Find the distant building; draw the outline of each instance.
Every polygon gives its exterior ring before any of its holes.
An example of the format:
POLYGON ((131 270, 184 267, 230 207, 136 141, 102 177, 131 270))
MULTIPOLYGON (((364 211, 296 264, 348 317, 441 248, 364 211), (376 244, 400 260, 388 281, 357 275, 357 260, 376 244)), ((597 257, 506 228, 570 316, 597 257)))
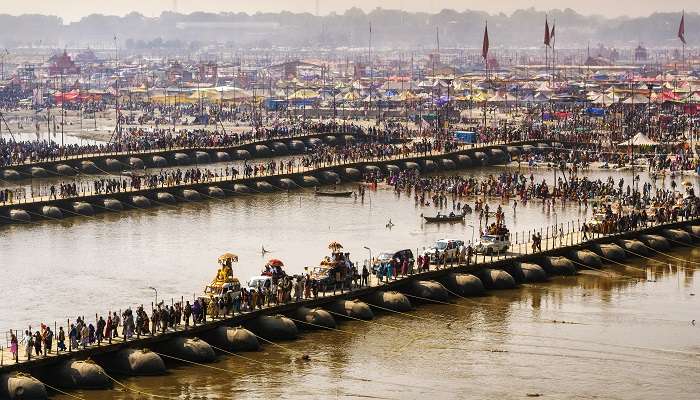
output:
POLYGON ((62 75, 71 75, 80 73, 80 67, 76 65, 69 55, 68 57, 66 50, 61 54, 57 54, 53 56, 49 59, 49 74, 53 76, 62 75))
POLYGON ((646 62, 648 59, 648 53, 647 49, 640 44, 635 50, 634 54, 634 58, 636 62, 646 62))
POLYGON ((173 61, 167 71, 167 78, 169 82, 190 82, 192 79, 192 73, 185 68, 179 61, 173 61))
POLYGON ((355 62, 354 65, 353 75, 353 79, 358 80, 366 76, 366 70, 367 66, 365 63, 359 62, 355 62))
POLYGON ((589 56, 586 61, 585 64, 587 66, 612 66, 613 64, 611 61, 603 57, 591 57, 589 56))
POLYGON ((96 55, 89 47, 88 49, 78 54, 75 58, 76 63, 81 64, 93 64, 98 63, 101 61, 96 55))
POLYGON ((198 77, 198 81, 212 83, 216 84, 218 77, 218 67, 217 63, 213 62, 209 62, 205 63, 201 63, 199 66, 198 77))

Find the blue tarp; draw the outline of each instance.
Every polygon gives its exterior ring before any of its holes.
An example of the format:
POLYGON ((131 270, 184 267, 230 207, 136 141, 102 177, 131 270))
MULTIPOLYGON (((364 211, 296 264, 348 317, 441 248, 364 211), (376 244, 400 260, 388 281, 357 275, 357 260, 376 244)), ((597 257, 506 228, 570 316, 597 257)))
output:
POLYGON ((589 107, 586 111, 587 114, 591 116, 600 117, 605 116, 606 112, 606 110, 602 108, 599 108, 589 107))
POLYGON ((282 110, 286 108, 287 104, 286 100, 268 98, 263 101, 263 106, 268 110, 274 110, 272 111, 282 110))
POLYGON ((476 143, 477 134, 475 132, 465 131, 456 131, 455 130, 454 135, 455 140, 465 143, 476 143))

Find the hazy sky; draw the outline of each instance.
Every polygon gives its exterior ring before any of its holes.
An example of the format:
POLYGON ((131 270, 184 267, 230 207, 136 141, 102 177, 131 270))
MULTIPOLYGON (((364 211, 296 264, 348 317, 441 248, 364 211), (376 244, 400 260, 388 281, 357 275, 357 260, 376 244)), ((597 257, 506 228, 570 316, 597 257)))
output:
MULTIPOLYGON (((435 12, 447 7, 460 11, 467 8, 487 11, 491 13, 500 12, 509 13, 516 9, 533 6, 539 10, 570 7, 581 13, 614 16, 626 15, 633 16, 647 15, 657 11, 700 11, 700 1, 695 0, 522 0, 328 0, 318 0, 320 13, 325 14, 332 11, 341 12, 350 7, 357 6, 368 11, 376 7, 404 9, 408 11, 420 11, 435 12)), ((0 13, 14 14, 37 13, 57 15, 64 18, 67 22, 76 20, 83 16, 94 13, 123 15, 134 10, 148 16, 155 16, 166 10, 173 10, 176 5, 178 12, 187 13, 195 11, 241 11, 245 12, 268 11, 274 12, 283 10, 315 13, 317 0, 0 0, 0 13)))

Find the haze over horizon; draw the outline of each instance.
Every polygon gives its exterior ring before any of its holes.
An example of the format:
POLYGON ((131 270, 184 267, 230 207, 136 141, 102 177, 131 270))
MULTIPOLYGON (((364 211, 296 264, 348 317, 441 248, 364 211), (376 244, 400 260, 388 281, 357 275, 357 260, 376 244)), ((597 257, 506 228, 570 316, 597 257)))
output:
POLYGON ((0 6, 0 13, 13 15, 28 14, 54 15, 60 17, 67 23, 77 21, 90 14, 118 15, 122 16, 132 12, 137 12, 150 17, 159 16, 163 11, 176 11, 181 13, 204 12, 244 12, 248 13, 288 11, 298 13, 305 12, 323 15, 334 12, 341 13, 352 7, 358 7, 367 12, 379 7, 386 9, 397 9, 413 12, 423 12, 436 13, 444 9, 453 9, 457 11, 472 10, 484 11, 490 13, 511 13, 516 10, 533 7, 538 10, 562 9, 570 8, 584 15, 600 15, 613 18, 623 16, 636 17, 645 16, 658 12, 678 12, 684 9, 688 12, 700 12, 700 3, 696 0, 667 0, 661 3, 647 0, 619 0, 612 2, 605 0, 589 0, 585 2, 569 0, 470 0, 467 5, 463 0, 354 0, 347 2, 339 2, 327 0, 240 0, 232 1, 210 0, 124 0, 109 2, 96 2, 92 0, 4 0, 0 6))

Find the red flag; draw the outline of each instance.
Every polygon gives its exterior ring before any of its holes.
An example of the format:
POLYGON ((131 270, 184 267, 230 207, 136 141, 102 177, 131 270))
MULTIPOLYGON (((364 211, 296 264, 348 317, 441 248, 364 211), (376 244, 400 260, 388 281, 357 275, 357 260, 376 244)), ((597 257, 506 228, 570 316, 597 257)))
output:
POLYGON ((486 60, 488 56, 489 46, 488 26, 486 24, 484 33, 482 49, 482 57, 486 60))
POLYGON ((553 23, 551 30, 550 37, 550 41, 551 41, 553 45, 555 41, 555 24, 553 23))
POLYGON ((550 36, 550 32, 548 22, 548 21, 546 18, 545 27, 544 43, 546 46, 550 46, 551 39, 550 36))
POLYGON ((684 45, 685 43, 686 45, 685 32, 685 28, 684 15, 684 11, 682 17, 682 18, 680 23, 678 33, 678 37, 684 45))

